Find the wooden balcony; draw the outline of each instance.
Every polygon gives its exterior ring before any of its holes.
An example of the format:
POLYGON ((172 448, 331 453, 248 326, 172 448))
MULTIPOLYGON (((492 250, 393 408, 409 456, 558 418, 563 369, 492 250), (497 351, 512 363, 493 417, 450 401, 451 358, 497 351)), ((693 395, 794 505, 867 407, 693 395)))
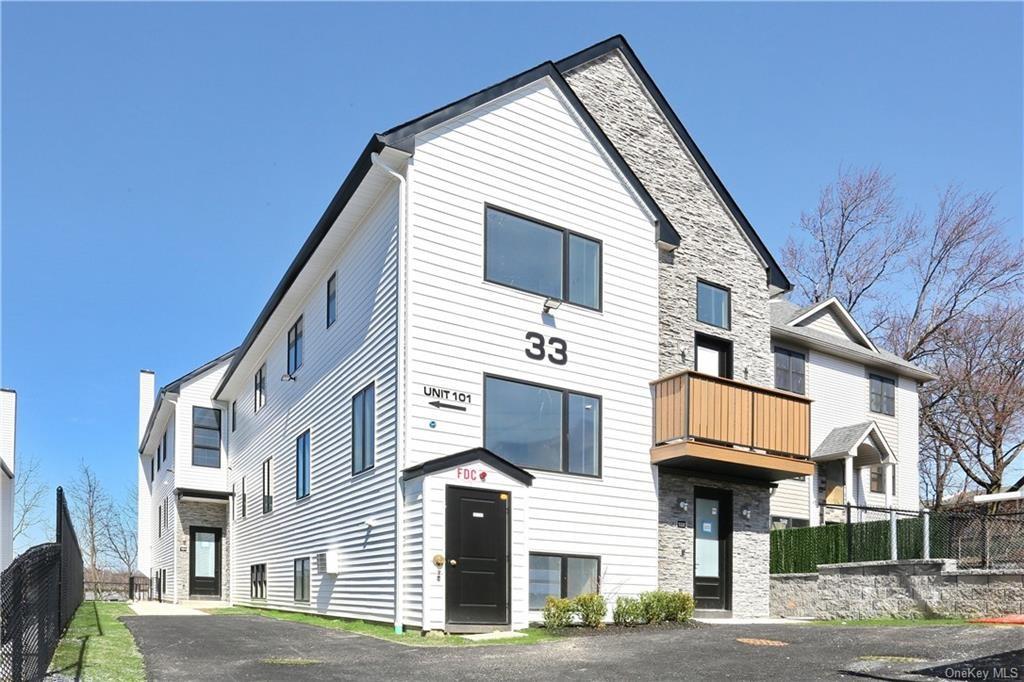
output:
POLYGON ((651 463, 763 480, 775 480, 810 475, 814 467, 808 460, 810 453, 810 400, 803 396, 700 373, 687 371, 660 379, 652 384, 654 396, 654 446, 651 451, 651 463))

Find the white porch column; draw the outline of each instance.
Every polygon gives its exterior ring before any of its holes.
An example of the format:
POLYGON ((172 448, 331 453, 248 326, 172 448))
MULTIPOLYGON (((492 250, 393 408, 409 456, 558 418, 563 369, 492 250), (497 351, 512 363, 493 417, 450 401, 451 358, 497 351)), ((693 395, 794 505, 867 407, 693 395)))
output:
POLYGON ((845 469, 844 476, 844 497, 845 503, 852 505, 856 505, 854 484, 855 482, 854 474, 853 455, 848 455, 844 460, 845 469))
POLYGON ((888 462, 883 465, 884 477, 885 503, 886 507, 891 509, 894 505, 893 483, 894 473, 894 466, 892 462, 888 462))

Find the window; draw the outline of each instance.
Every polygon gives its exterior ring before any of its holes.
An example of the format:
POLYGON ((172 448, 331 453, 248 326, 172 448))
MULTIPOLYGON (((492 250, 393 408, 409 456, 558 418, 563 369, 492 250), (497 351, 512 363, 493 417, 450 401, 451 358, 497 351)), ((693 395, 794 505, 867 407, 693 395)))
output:
POLYGON ((327 284, 326 319, 326 324, 328 328, 336 321, 337 315, 337 302, 336 279, 336 272, 329 277, 327 284))
POLYGON ((159 471, 161 467, 162 451, 162 446, 158 445, 157 451, 155 456, 156 466, 157 471, 159 471))
POLYGON ((193 422, 192 464, 196 466, 220 468, 220 455, 221 415, 220 410, 216 409, 194 406, 192 414, 193 422))
POLYGON ((165 530, 169 524, 169 511, 170 513, 169 504, 169 497, 164 497, 164 512, 163 516, 165 530))
POLYGON ((805 356, 801 353, 777 347, 774 352, 775 372, 775 388, 801 394, 805 394, 805 356))
POLYGON ((163 515, 164 507, 162 502, 158 509, 158 538, 162 537, 163 523, 163 515))
MULTIPOLYGON (((869 488, 871 493, 885 493, 885 472, 883 463, 869 467, 869 488)), ((895 495, 895 471, 892 480, 891 490, 895 495)))
POLYGON ((869 374, 870 388, 870 411, 885 414, 890 416, 895 415, 895 380, 877 375, 869 374))
POLYGON ((297 438, 296 443, 296 498, 299 499, 308 496, 310 492, 310 433, 308 430, 297 438))
POLYGON ((485 210, 485 280, 594 309, 601 308, 601 276, 602 246, 600 242, 574 233, 492 208, 485 210))
POLYGON ((231 429, 233 433, 236 429, 237 425, 237 405, 236 401, 232 401, 231 406, 231 429))
MULTIPOLYGON (((263 464, 262 479, 262 505, 263 513, 266 514, 272 511, 273 503, 271 488, 271 459, 267 459, 263 464)), ((308 490, 308 482, 307 487, 308 490)))
POLYGON ((241 507, 240 511, 242 519, 246 518, 247 505, 246 504, 246 493, 245 480, 244 476, 241 480, 241 507))
POLYGON ((287 357, 287 372, 289 376, 293 374, 302 366, 303 338, 303 319, 301 315, 294 325, 289 330, 288 334, 287 357))
POLYGON ((167 457, 168 451, 168 431, 165 431, 162 437, 162 457, 165 462, 167 457))
POLYGON ((266 564, 257 564, 250 567, 250 595, 251 599, 266 599, 266 564))
POLYGON ((256 373, 254 379, 254 412, 258 412, 266 403, 266 380, 267 370, 265 362, 256 373))
POLYGON ((155 479, 155 457, 153 457, 150 462, 151 466, 150 467, 150 477, 152 483, 155 479))
POLYGON ((307 557, 294 560, 294 600, 298 602, 308 602, 310 591, 310 559, 307 557))
POLYGON ((353 475, 372 468, 375 462, 375 389, 372 383, 353 397, 352 404, 352 467, 353 475))
POLYGON ((594 476, 600 475, 600 437, 601 401, 599 397, 528 383, 487 376, 485 383, 485 447, 518 465, 527 468, 594 476))
POLYGON ((790 517, 772 516, 770 530, 774 530, 790 528, 800 528, 809 526, 809 521, 805 519, 794 518, 790 517))
POLYGON ((529 557, 529 610, 538 610, 543 609, 547 596, 573 598, 582 594, 599 593, 600 558, 594 557, 541 554, 531 553, 529 557))
POLYGON ((730 328, 730 293, 728 289, 702 281, 698 280, 697 285, 697 317, 698 321, 726 329, 730 328))

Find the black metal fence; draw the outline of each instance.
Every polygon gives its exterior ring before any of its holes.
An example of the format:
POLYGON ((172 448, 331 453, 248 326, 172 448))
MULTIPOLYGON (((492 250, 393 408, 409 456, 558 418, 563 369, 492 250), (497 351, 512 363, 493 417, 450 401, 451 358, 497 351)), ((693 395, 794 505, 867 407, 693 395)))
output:
POLYGON ((37 545, 18 556, 0 576, 0 680, 16 682, 40 680, 44 677, 59 640, 83 598, 83 564, 80 550, 62 489, 57 488, 56 542, 37 545))
POLYGON ((775 530, 771 532, 771 573, 813 572, 821 564, 902 559, 954 559, 960 568, 1024 568, 1024 512, 992 513, 983 508, 950 510, 916 511, 845 505, 824 505, 821 526, 775 530))

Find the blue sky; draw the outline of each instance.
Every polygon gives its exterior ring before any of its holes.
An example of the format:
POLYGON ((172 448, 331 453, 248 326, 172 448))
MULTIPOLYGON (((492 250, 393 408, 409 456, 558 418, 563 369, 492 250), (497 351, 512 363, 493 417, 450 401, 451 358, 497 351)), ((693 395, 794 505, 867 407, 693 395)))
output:
POLYGON ((18 452, 40 458, 49 485, 68 483, 80 458, 89 460, 115 494, 135 482, 137 369, 152 368, 162 384, 238 344, 371 133, 381 131, 546 60, 560 58, 618 32, 625 35, 769 247, 778 253, 788 230, 840 165, 878 165, 895 176, 906 202, 928 208, 939 188, 954 180, 973 190, 995 190, 1010 234, 1022 232, 1022 6, 1015 4, 852 4, 438 5, 167 3, 163 4, 5 3, 2 7, 2 382, 20 393, 18 452))

